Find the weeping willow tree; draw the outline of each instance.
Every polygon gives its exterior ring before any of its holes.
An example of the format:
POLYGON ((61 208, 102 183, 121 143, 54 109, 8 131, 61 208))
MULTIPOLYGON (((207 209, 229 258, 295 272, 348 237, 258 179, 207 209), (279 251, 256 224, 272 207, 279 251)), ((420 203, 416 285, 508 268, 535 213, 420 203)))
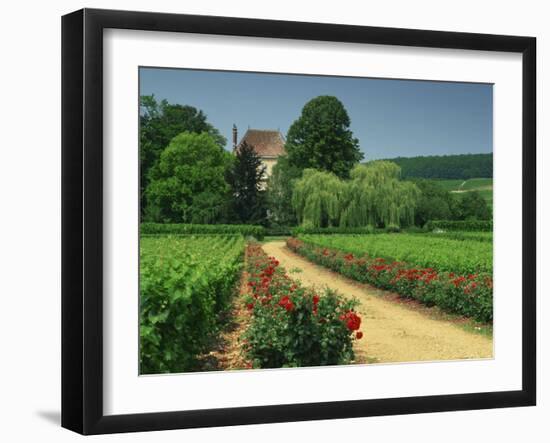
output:
POLYGON ((344 182, 332 173, 310 169, 306 169, 303 173, 302 178, 295 183, 292 198, 292 204, 295 210, 299 223, 305 226, 318 227, 338 226, 341 210, 340 203, 341 195, 345 186, 344 182))
POLYGON ((340 218, 340 226, 347 227, 357 227, 370 225, 375 226, 387 226, 391 225, 406 226, 414 223, 414 211, 420 196, 420 192, 415 183, 400 181, 400 167, 394 163, 386 161, 375 161, 364 165, 358 165, 351 172, 351 178, 342 189, 340 200, 341 213, 340 218))

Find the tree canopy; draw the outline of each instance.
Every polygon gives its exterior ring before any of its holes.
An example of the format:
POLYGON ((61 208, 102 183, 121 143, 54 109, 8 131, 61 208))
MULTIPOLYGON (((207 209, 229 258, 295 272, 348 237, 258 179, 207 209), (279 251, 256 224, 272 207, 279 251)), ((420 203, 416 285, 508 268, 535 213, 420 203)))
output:
POLYGON ((292 199, 292 202, 297 215, 298 220, 303 226, 312 227, 317 227, 338 226, 340 213, 340 196, 344 185, 343 181, 334 174, 330 172, 320 171, 312 169, 306 169, 303 173, 302 178, 295 183, 292 199))
POLYGON ((290 164, 302 170, 309 168, 331 172, 342 178, 347 178, 353 166, 362 159, 363 155, 359 148, 357 139, 353 137, 350 127, 350 119, 346 110, 343 105, 335 96, 320 96, 311 100, 303 107, 301 115, 291 126, 288 132, 285 146, 290 164))
POLYGON ((349 227, 374 226, 387 227, 391 225, 400 226, 406 226, 414 224, 414 214, 420 194, 418 188, 412 183, 400 180, 400 168, 393 163, 384 161, 377 161, 362 165, 358 165, 351 171, 351 179, 345 188, 342 198, 342 212, 340 222, 341 226, 349 227))
POLYGON ((174 137, 168 146, 163 150, 157 163, 150 172, 150 182, 146 191, 147 207, 145 217, 147 221, 165 223, 217 223, 223 214, 229 195, 229 187, 225 180, 225 173, 233 160, 233 156, 221 148, 213 137, 206 133, 197 134, 188 132, 184 132, 174 137))
POLYGON ((391 162, 378 161, 363 165, 358 165, 353 169, 349 180, 343 180, 332 173, 310 169, 305 170, 302 178, 295 183, 292 201, 300 223, 309 227, 325 227, 332 226, 353 227, 374 226, 387 227, 391 225, 406 226, 414 224, 414 213, 421 191, 412 183, 399 180, 399 167, 391 162))
POLYGON ((191 106, 176 104, 170 104, 165 100, 158 102, 153 95, 140 97, 140 177, 141 211, 145 213, 147 202, 145 198, 145 190, 149 182, 149 172, 159 159, 161 153, 175 136, 183 132, 206 133, 210 135, 217 145, 223 148, 227 140, 208 122, 205 113, 191 106))
POLYGON ((439 178, 454 179, 489 178, 493 178, 493 153, 489 154, 469 154, 455 155, 433 156, 401 157, 388 159, 401 167, 401 174, 403 178, 439 178))
POLYGON ((263 181, 266 169, 253 147, 244 142, 239 147, 236 153, 235 160, 226 173, 226 179, 231 189, 232 197, 231 209, 238 222, 256 224, 265 222, 266 213, 265 196, 265 191, 263 188, 263 181))
POLYGON ((414 181, 420 190, 421 194, 415 214, 415 225, 422 226, 430 220, 450 220, 456 217, 458 202, 458 198, 446 190, 439 184, 436 181, 423 179, 419 179, 414 181))
POLYGON ((413 179, 421 193, 415 215, 415 224, 419 226, 423 226, 428 222, 434 220, 489 220, 492 215, 491 209, 484 198, 476 191, 472 191, 456 193, 449 192, 440 185, 437 181, 425 179, 413 179))
POLYGON ((458 219, 469 220, 490 220, 492 217, 492 212, 484 198, 476 191, 469 191, 461 194, 462 196, 459 206, 460 214, 458 219))
POLYGON ((292 205, 292 197, 295 181, 302 176, 302 170, 290 164, 286 155, 284 156, 279 156, 277 162, 273 168, 272 173, 268 180, 267 189, 267 198, 269 210, 268 215, 270 224, 274 226, 294 226, 297 222, 296 213, 292 205))

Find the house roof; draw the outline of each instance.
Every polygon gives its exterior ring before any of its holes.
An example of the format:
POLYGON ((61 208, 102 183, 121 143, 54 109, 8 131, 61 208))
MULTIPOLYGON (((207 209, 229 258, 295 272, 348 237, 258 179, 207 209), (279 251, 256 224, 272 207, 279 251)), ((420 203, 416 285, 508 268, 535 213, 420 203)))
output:
POLYGON ((261 157, 276 157, 285 153, 284 143, 285 143, 283 135, 277 130, 248 129, 236 148, 237 149, 245 142, 254 148, 255 152, 261 157))

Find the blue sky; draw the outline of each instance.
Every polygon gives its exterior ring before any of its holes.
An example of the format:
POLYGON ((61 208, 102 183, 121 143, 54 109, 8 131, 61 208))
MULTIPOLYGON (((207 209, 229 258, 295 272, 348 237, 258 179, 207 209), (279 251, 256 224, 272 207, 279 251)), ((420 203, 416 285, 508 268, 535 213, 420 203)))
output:
POLYGON ((459 154, 464 153, 487 153, 493 151, 493 98, 492 85, 482 84, 319 76, 313 76, 154 68, 140 68, 140 95, 154 94, 157 99, 166 99, 171 103, 190 105, 202 110, 214 126, 227 138, 230 150, 232 125, 237 124, 240 139, 248 127, 259 129, 279 129, 285 136, 292 122, 298 118, 305 103, 318 95, 334 95, 343 103, 351 119, 351 128, 367 160, 402 156, 459 154))

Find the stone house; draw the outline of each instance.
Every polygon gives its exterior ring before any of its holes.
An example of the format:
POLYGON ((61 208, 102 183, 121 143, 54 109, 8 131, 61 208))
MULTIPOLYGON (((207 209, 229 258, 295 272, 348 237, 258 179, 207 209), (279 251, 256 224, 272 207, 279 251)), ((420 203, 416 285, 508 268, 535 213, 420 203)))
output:
POLYGON ((283 136, 279 130, 248 129, 240 141, 238 141, 238 134, 236 125, 233 125, 233 152, 236 152, 245 141, 248 145, 252 146, 266 168, 265 181, 269 178, 276 163, 279 156, 285 154, 285 141, 283 136))

